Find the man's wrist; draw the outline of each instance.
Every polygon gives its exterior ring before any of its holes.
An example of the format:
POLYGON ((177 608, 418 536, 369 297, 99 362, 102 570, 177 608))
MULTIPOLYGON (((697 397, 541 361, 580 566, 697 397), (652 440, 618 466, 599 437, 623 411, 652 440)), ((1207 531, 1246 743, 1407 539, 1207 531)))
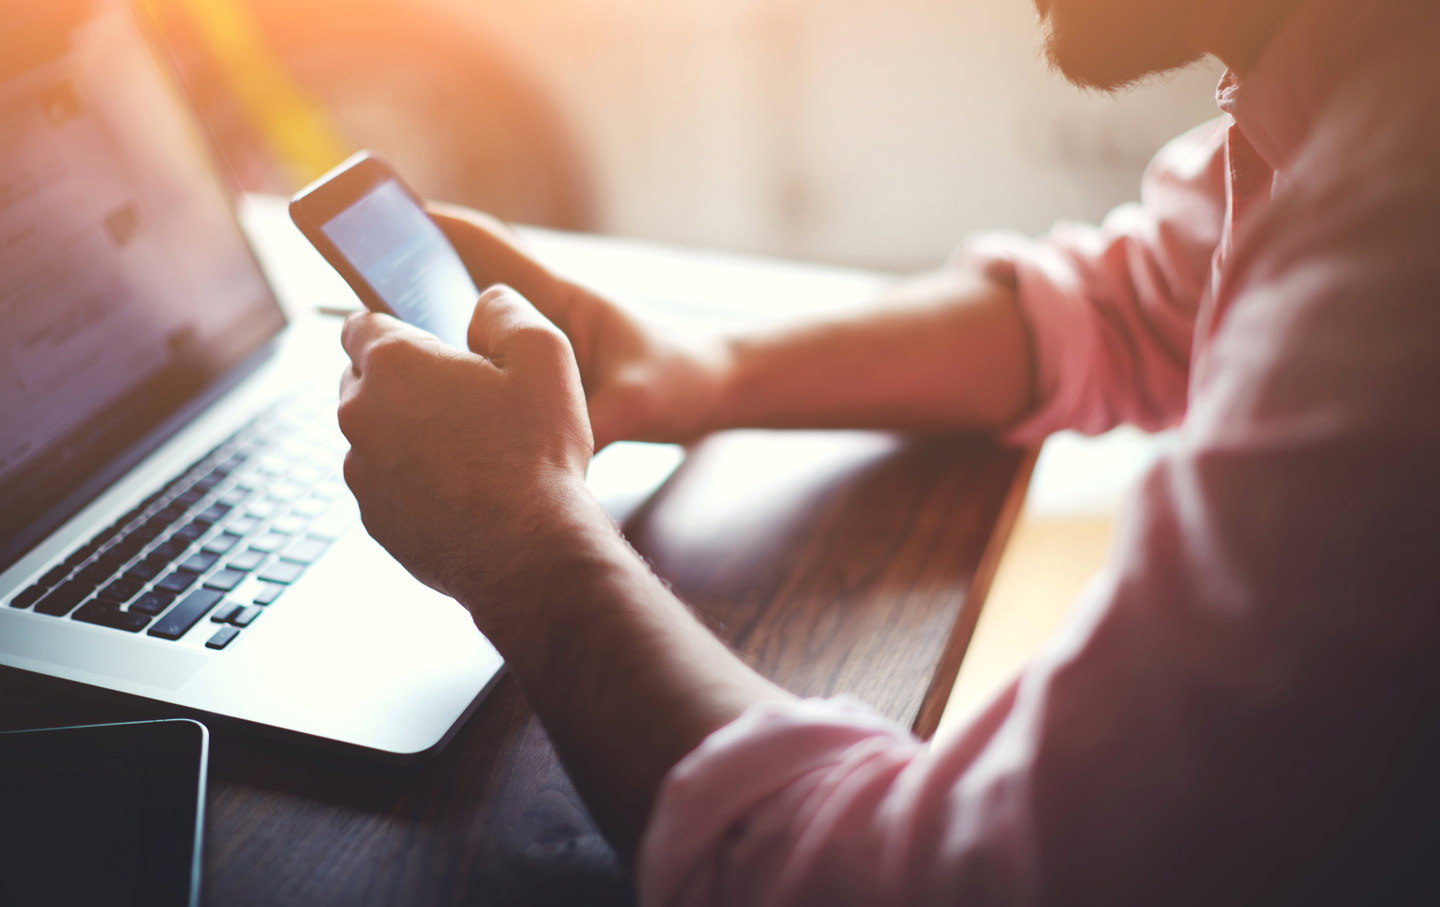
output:
POLYGON ((477 559, 475 572, 455 596, 469 611, 478 627, 508 660, 545 658, 552 632, 572 621, 578 608, 593 606, 585 599, 595 590, 609 585, 609 576, 643 566, 605 512, 581 481, 557 493, 552 515, 527 526, 516 526, 516 548, 493 559, 477 559))
POLYGON ((740 398, 743 382, 741 373, 745 340, 742 334, 723 333, 712 338, 705 353, 705 364, 710 376, 710 393, 704 419, 697 436, 740 426, 746 423, 740 414, 742 408, 740 398))

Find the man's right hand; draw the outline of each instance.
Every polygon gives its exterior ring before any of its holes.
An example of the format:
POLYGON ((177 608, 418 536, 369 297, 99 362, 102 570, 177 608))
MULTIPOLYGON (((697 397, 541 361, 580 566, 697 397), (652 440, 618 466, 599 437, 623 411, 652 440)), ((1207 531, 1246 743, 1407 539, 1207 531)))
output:
POLYGON ((430 206, 431 216, 449 237, 481 290, 498 283, 514 287, 568 336, 579 367, 597 450, 616 440, 673 442, 690 440, 714 428, 729 364, 729 351, 722 339, 691 338, 644 321, 610 300, 557 275, 534 259, 521 245, 515 233, 498 220, 473 210, 451 206, 430 206))

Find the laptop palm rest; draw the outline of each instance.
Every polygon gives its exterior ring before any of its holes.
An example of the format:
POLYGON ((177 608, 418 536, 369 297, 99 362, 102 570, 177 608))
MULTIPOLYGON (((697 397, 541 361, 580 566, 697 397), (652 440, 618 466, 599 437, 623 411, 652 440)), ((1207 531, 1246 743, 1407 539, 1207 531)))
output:
POLYGON ((30 615, 6 610, 0 612, 0 654, 35 662, 34 667, 57 665, 107 678, 113 678, 171 690, 178 689, 208 661, 205 655, 159 644, 149 647, 143 658, 137 658, 133 649, 115 645, 114 631, 102 627, 85 633, 71 621, 46 622, 29 619, 30 615))

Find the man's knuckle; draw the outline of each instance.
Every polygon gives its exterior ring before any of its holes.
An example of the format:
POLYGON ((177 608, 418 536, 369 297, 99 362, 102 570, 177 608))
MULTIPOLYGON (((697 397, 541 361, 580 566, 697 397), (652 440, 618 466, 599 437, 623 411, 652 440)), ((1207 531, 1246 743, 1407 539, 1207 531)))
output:
POLYGON ((359 428, 359 406, 356 395, 352 395, 346 399, 340 402, 336 411, 337 423, 341 432, 346 438, 353 439, 359 428))
POLYGON ((353 448, 346 452, 342 465, 342 474, 347 485, 352 491, 356 490, 360 478, 361 470, 359 456, 353 448))
POLYGON ((366 358, 365 369, 369 372, 387 373, 392 370, 403 367, 408 360, 413 351, 412 345, 402 337, 388 336, 379 339, 370 346, 366 358))
POLYGON ((358 312, 347 316, 342 325, 341 335, 342 345, 348 349, 359 338, 357 336, 362 324, 363 313, 358 312))
POLYGON ((512 333, 514 342, 535 354, 553 356, 569 354, 571 348, 567 337, 556 328, 548 323, 527 322, 515 327, 512 333))

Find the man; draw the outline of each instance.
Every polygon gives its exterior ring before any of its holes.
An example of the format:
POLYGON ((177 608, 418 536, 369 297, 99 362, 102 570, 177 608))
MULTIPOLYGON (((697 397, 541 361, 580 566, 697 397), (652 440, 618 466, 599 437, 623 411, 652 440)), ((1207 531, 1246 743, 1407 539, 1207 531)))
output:
POLYGON ((467 355, 380 315, 354 316, 343 334, 354 368, 343 378, 339 419, 353 446, 345 467, 369 530, 420 578, 463 603, 509 661, 597 820, 621 852, 635 855, 643 904, 1433 902, 1439 887, 1424 865, 1439 812, 1440 610, 1440 12, 1418 0, 1041 0, 1049 57, 1073 82, 1109 90, 1213 53, 1230 67, 1218 94, 1225 116, 1171 143, 1148 170, 1139 205, 1120 208, 1099 229, 1062 226, 1041 241, 978 236, 943 271, 905 283, 868 313, 769 334, 681 342, 539 266, 492 220, 456 213, 437 215, 487 289, 476 306, 467 355), (956 740, 931 749, 852 701, 799 701, 748 670, 689 615, 620 537, 582 484, 592 449, 618 439, 683 440, 726 426, 982 427, 1025 442, 1065 427, 1098 432, 1120 422, 1180 427, 1178 447, 1150 472, 1132 503, 1112 561, 1058 639, 956 740))

